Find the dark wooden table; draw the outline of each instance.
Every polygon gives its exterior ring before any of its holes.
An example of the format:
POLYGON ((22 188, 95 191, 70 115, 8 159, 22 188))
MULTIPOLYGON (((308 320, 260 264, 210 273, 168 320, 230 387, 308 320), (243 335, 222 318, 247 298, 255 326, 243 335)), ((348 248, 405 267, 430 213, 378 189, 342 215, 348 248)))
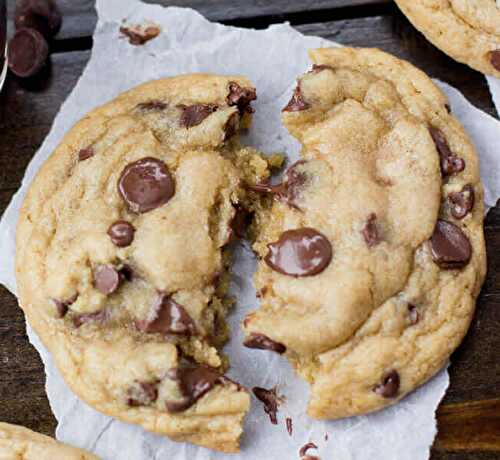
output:
MULTIPOLYGON (((378 47, 410 61, 428 73, 457 87, 475 106, 498 118, 483 76, 463 65, 456 63, 427 42, 409 23, 392 2, 384 0, 163 0, 155 3, 193 7, 210 19, 243 27, 263 28, 272 23, 288 21, 303 33, 321 36, 348 45, 378 47)), ((488 276, 480 297, 475 318, 467 337, 452 357, 450 388, 438 411, 439 430, 431 458, 435 460, 491 460, 500 458, 500 362, 498 358, 500 346, 500 209, 497 205, 487 216, 485 228, 488 254, 488 276)), ((37 83, 22 81, 10 76, 0 97, 0 214, 20 184, 26 166, 45 137, 60 106, 73 87, 89 58, 92 42, 91 35, 96 22, 93 0, 59 0, 64 16, 64 24, 52 48, 51 64, 37 83)), ((25 322, 16 300, 6 289, 0 286, 0 420, 23 425, 46 434, 53 434, 56 423, 48 404, 44 389, 45 378, 42 364, 36 351, 29 345, 25 332, 25 322)), ((9 14, 13 13, 14 0, 8 0, 9 14)))

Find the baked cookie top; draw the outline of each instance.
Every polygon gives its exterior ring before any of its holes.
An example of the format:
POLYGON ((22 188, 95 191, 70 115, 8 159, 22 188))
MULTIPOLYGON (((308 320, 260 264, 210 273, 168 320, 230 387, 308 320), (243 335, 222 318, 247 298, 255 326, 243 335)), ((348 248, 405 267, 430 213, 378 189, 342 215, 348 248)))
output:
POLYGON ((60 443, 49 437, 32 431, 23 427, 0 422, 0 458, 3 460, 52 460, 56 459, 73 460, 98 460, 98 457, 79 449, 60 443))
POLYGON ((248 126, 256 91, 246 78, 196 74, 149 82, 123 94, 111 102, 91 112, 73 127, 36 176, 22 207, 17 232, 16 270, 20 303, 32 325, 54 357, 59 370, 74 392, 97 410, 126 421, 142 425, 145 429, 223 451, 237 451, 243 416, 250 405, 247 391, 222 375, 228 363, 218 351, 229 335, 224 319, 231 302, 225 297, 227 284, 228 244, 236 234, 237 209, 245 193, 242 182, 252 176, 254 181, 267 176, 267 163, 253 149, 240 147, 235 136, 240 126, 248 126))
POLYGON ((426 75, 408 63, 375 49, 331 48, 310 51, 314 67, 299 79, 292 97, 283 112, 283 121, 290 133, 303 144, 300 161, 291 166, 280 184, 261 183, 253 188, 254 192, 269 195, 269 203, 257 213, 254 248, 260 257, 255 279, 261 307, 245 319, 246 346, 283 353, 312 385, 308 412, 314 418, 337 418, 370 412, 397 401, 440 370, 467 330, 485 273, 485 251, 483 237, 483 193, 475 150, 458 121, 448 111, 445 97, 426 75))
POLYGON ((416 28, 425 35, 428 40, 454 59, 467 65, 479 71, 500 78, 500 4, 495 0, 395 0, 398 6, 416 28))

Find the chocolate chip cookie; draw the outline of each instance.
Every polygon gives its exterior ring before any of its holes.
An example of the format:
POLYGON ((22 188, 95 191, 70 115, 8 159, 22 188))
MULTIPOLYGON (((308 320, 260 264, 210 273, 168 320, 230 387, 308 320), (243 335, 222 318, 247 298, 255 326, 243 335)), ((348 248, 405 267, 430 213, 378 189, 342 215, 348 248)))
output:
POLYGON ((37 175, 22 206, 18 228, 16 265, 19 299, 29 321, 53 356, 62 376, 76 394, 99 411, 172 438, 228 452, 237 451, 243 417, 250 404, 247 390, 223 376, 228 360, 219 352, 229 333, 224 319, 232 301, 225 295, 228 284, 229 243, 239 234, 236 224, 247 194, 244 181, 261 182, 269 175, 268 164, 255 150, 238 145, 237 130, 249 124, 256 91, 245 78, 196 74, 149 82, 136 88, 92 112, 74 126, 37 175))
POLYGON ((96 456, 79 449, 60 443, 51 438, 32 431, 23 427, 4 423, 0 423, 0 458, 7 460, 52 460, 56 459, 75 460, 99 460, 96 456))
POLYGON ((283 121, 290 133, 302 143, 301 160, 290 167, 280 183, 265 182, 252 187, 252 193, 264 197, 261 209, 257 212, 254 248, 260 259, 254 281, 262 305, 244 320, 245 346, 283 354, 312 386, 308 412, 313 418, 328 419, 368 413, 398 401, 440 370, 466 333, 485 274, 485 250, 483 236, 483 193, 475 150, 459 122, 448 111, 445 97, 426 75, 408 63, 376 49, 334 48, 311 50, 313 68, 300 78, 289 103, 283 110, 283 121))
POLYGON ((495 0, 452 0, 448 1, 436 0, 395 0, 401 10, 418 30, 423 33, 428 40, 454 59, 467 65, 483 73, 500 78, 500 4, 495 0))

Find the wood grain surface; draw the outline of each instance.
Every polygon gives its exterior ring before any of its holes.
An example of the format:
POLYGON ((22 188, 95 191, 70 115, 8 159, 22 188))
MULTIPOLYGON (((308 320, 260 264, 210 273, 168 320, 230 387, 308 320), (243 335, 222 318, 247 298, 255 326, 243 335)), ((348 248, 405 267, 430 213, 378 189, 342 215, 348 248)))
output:
MULTIPOLYGON (((259 28, 287 19, 305 34, 317 35, 349 45, 378 47, 409 60, 432 76, 456 86, 474 105, 496 117, 484 76, 450 59, 430 44, 413 28, 392 3, 382 0, 234 0, 185 0, 172 2, 161 0, 161 4, 193 7, 211 19, 239 25, 259 28)), ((450 371, 451 385, 438 412, 438 435, 431 456, 432 460, 491 460, 500 458, 500 363, 497 356, 500 345, 500 207, 495 207, 488 214, 485 224, 488 258, 488 276, 479 299, 475 318, 466 339, 452 357, 450 371)), ((59 108, 75 84, 89 57, 90 38, 96 19, 92 0, 60 0, 60 5, 65 14, 63 28, 55 44, 50 65, 36 82, 19 80, 10 76, 0 97, 0 214, 4 209, 20 184, 26 166, 46 135, 59 108)), ((56 425, 45 396, 43 367, 37 353, 27 342, 24 319, 14 297, 0 286, 0 399, 0 420, 20 424, 47 434, 53 434, 56 425)), ((12 15, 14 1, 7 0, 12 15)))

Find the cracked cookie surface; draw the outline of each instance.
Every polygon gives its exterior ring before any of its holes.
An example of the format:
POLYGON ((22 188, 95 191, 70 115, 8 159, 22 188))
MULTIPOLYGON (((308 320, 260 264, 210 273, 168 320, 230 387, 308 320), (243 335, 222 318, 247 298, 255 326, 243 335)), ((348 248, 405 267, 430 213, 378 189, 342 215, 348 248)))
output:
POLYGON ((98 460, 98 457, 84 451, 59 442, 47 436, 32 431, 23 427, 0 422, 0 458, 3 460, 52 460, 56 459, 75 460, 98 460))
POLYGON ((483 73, 500 78, 500 4, 495 0, 395 0, 401 10, 415 27, 432 43, 454 59, 467 65, 483 73))
POLYGON ((439 372, 466 333, 485 274, 485 252, 483 236, 483 193, 475 150, 460 124, 447 110, 445 97, 426 75, 408 63, 375 49, 331 48, 310 51, 314 67, 299 79, 291 100, 283 112, 283 123, 302 144, 301 160, 289 168, 280 184, 259 183, 252 192, 268 195, 268 203, 256 214, 254 247, 260 259, 254 281, 262 305, 245 319, 246 347, 271 350, 287 357, 298 373, 312 384, 308 412, 314 418, 338 418, 371 412, 395 402, 439 372))
POLYGON ((36 177, 23 204, 17 231, 16 270, 20 303, 30 323, 52 354, 64 379, 78 396, 101 412, 180 441, 188 441, 220 451, 238 451, 242 420, 250 404, 247 390, 223 376, 228 360, 219 352, 229 333, 224 318, 232 303, 226 296, 229 258, 228 243, 236 236, 232 225, 245 194, 243 180, 260 180, 269 175, 267 162, 253 149, 239 146, 236 134, 239 128, 249 126, 255 90, 246 78, 196 74, 149 82, 127 92, 87 115, 71 129, 36 177))

